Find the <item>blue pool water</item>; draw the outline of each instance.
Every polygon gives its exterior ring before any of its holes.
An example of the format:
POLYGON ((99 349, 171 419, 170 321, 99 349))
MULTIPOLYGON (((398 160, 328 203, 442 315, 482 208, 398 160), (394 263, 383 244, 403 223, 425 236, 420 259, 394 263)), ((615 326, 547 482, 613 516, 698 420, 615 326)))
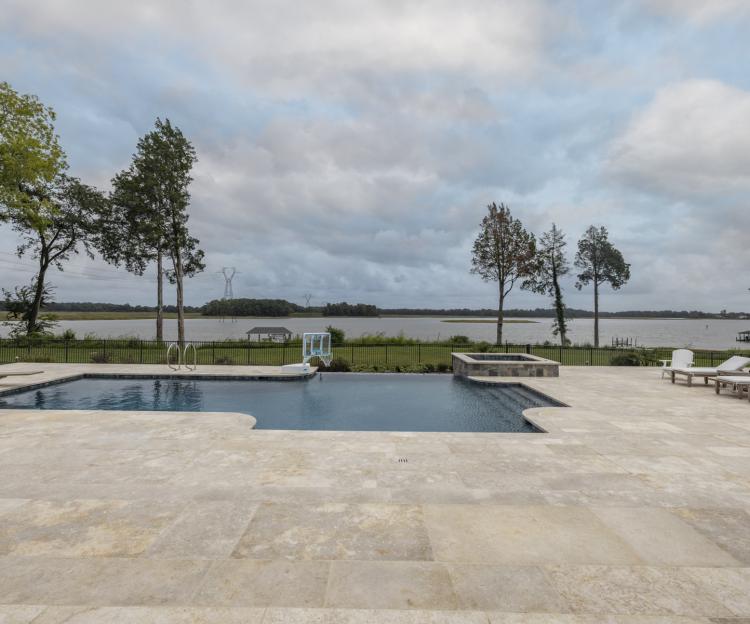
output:
POLYGON ((480 385, 447 375, 371 374, 347 374, 327 373, 306 381, 271 381, 99 378, 86 378, 7 395, 0 397, 0 408, 119 410, 225 411, 248 413, 256 417, 258 429, 486 432, 537 432, 522 416, 522 410, 532 407, 558 404, 518 384, 499 386, 480 385))

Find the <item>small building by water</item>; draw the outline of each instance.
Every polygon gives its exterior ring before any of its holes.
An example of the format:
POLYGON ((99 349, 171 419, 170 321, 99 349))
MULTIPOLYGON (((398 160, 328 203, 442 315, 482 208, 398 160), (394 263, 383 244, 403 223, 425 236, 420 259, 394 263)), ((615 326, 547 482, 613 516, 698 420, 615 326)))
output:
POLYGON ((744 342, 750 342, 750 330, 745 331, 738 332, 737 341, 744 342))
POLYGON ((263 339, 279 342, 286 342, 292 338, 292 332, 285 327, 255 327, 246 332, 247 333, 248 341, 255 339, 260 342, 263 339))

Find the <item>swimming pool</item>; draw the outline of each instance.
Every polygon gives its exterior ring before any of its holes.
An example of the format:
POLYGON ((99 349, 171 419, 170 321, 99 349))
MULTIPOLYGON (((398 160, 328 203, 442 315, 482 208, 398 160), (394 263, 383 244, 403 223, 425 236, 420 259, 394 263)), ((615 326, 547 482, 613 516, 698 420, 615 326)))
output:
POLYGON ((151 378, 84 378, 0 396, 0 408, 16 409, 155 410, 186 411, 226 411, 247 413, 257 418, 257 429, 481 432, 534 432, 539 431, 523 418, 522 411, 527 408, 560 404, 519 384, 499 385, 481 385, 449 375, 376 374, 326 373, 307 381, 263 381, 151 378))

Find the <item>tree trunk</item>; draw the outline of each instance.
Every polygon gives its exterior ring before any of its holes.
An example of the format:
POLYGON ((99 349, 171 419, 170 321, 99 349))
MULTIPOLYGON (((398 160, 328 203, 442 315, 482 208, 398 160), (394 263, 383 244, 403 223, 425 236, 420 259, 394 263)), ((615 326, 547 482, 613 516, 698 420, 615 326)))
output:
POLYGON ((32 305, 28 312, 26 323, 27 334, 33 334, 41 309, 41 305, 44 294, 44 284, 46 272, 49 266, 48 262, 45 258, 45 252, 42 252, 39 265, 39 271, 37 277, 34 298, 32 305))
POLYGON ((174 263, 176 287, 177 309, 178 342, 181 353, 184 349, 185 339, 184 312, 183 270, 181 254, 178 249, 174 263))
POLYGON ((557 326, 561 341, 561 346, 565 346, 567 342, 566 337, 566 330, 564 306, 562 299, 562 295, 557 274, 556 264, 553 264, 552 269, 552 275, 554 291, 555 305, 557 320, 557 326))
POLYGON ((163 260, 161 248, 159 249, 157 253, 157 298, 156 321, 156 338, 157 342, 163 342, 163 260))
POLYGON ((501 284, 500 289, 498 308, 497 327, 496 340, 496 344, 501 346, 502 342, 503 326, 504 317, 503 313, 504 303, 503 288, 501 284))
POLYGON ((598 282, 594 279, 594 346, 599 348, 599 319, 598 282))

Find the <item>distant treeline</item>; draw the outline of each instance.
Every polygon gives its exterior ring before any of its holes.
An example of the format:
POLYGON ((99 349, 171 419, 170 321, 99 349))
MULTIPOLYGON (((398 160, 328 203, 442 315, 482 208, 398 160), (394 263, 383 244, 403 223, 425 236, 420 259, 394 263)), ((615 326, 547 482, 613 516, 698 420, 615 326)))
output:
POLYGON ((202 314, 208 316, 257 316, 280 317, 288 316, 294 313, 318 314, 324 316, 340 316, 357 317, 378 316, 377 306, 364 304, 350 304, 346 302, 336 303, 327 303, 324 307, 307 308, 282 299, 229 299, 227 300, 214 300, 204 305, 201 309, 202 314))
MULTIPOLYGON (((156 306, 149 306, 125 304, 118 304, 95 302, 49 302, 43 307, 43 312, 148 312, 156 312, 156 306)), ((184 306, 185 312, 190 312, 195 313, 202 311, 202 306, 184 306)), ((164 305, 164 312, 176 312, 177 309, 175 305, 164 305)), ((5 306, 4 302, 0 300, 0 310, 4 310, 5 306)))
POLYGON ((323 307, 322 312, 323 316, 336 316, 359 317, 374 317, 379 315, 378 309, 375 305, 363 304, 350 304, 345 301, 340 303, 328 303, 323 307))
MULTIPOLYGON (((372 317, 381 315, 406 316, 493 317, 497 315, 497 309, 441 308, 380 308, 370 304, 328 303, 321 307, 306 307, 281 299, 242 299, 214 300, 200 306, 185 306, 185 312, 200 313, 206 316, 256 316, 281 317, 303 313, 311 315, 351 317, 372 317)), ((750 312, 731 312, 723 311, 716 313, 699 311, 651 310, 633 310, 614 312, 600 312, 600 318, 678 318, 701 319, 750 319, 750 312)), ((52 302, 44 307, 44 312, 155 312, 156 308, 152 306, 88 302, 52 302)), ((554 318, 554 309, 536 308, 532 309, 510 309, 504 311, 505 317, 554 318)), ((565 310, 568 318, 593 318, 593 311, 569 308, 565 310)), ((168 305, 164 307, 165 312, 176 312, 176 306, 168 305)), ((0 311, 5 307, 0 300, 0 311)))
POLYGON ((240 298, 238 299, 214 300, 205 304, 200 310, 203 315, 210 316, 253 316, 284 317, 296 312, 304 311, 303 307, 282 299, 256 299, 240 298))
MULTIPOLYGON (((631 311, 605 312, 599 311, 600 318, 680 318, 703 319, 737 319, 750 318, 750 313, 744 312, 725 312, 715 313, 699 311, 651 310, 635 310, 631 311)), ((389 308, 390 309, 380 309, 380 315, 409 316, 445 316, 468 317, 494 317, 498 314, 496 309, 473 309, 463 308, 439 309, 389 308)), ((543 318, 554 318, 555 314, 554 309, 537 308, 533 309, 504 309, 504 317, 543 318)), ((571 318, 594 318, 593 311, 571 308, 566 308, 566 317, 571 318)))

